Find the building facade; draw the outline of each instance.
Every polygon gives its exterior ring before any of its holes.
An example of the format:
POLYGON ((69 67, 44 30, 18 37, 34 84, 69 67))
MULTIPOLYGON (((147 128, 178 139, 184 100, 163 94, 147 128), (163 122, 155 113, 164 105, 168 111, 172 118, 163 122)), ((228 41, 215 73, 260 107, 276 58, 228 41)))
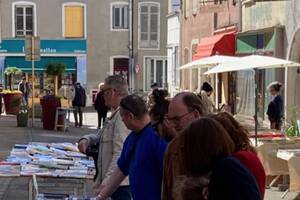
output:
POLYGON ((178 66, 179 68, 180 46, 180 13, 179 15, 180 9, 180 1, 178 0, 169 0, 169 11, 167 16, 168 24, 168 36, 167 40, 168 56, 168 77, 167 79, 169 84, 168 86, 168 90, 171 96, 174 96, 178 91, 179 93, 179 73, 178 66))
MULTIPOLYGON (((300 62, 300 2, 296 0, 286 1, 285 14, 285 35, 284 39, 286 48, 286 58, 296 62, 300 62)), ((287 80, 287 85, 283 86, 287 89, 286 107, 287 109, 296 106, 300 107, 300 88, 298 87, 300 84, 300 68, 295 69, 288 69, 286 76, 287 80)), ((287 113, 289 118, 291 113, 287 113)), ((298 116, 298 120, 299 118, 300 116, 298 116)))
MULTIPOLYGON (((182 0, 180 20, 181 22, 181 39, 180 46, 181 52, 180 61, 181 65, 187 64, 193 60, 217 54, 223 54, 222 50, 226 48, 227 45, 221 44, 222 45, 216 44, 221 40, 226 40, 225 35, 229 34, 235 39, 235 33, 239 30, 240 14, 240 4, 234 0, 223 1, 217 0, 213 1, 205 0, 182 0), (211 50, 207 55, 198 49, 202 46, 210 46, 211 50)), ((181 90, 186 90, 199 92, 201 85, 204 81, 210 82, 214 88, 220 88, 214 93, 219 95, 214 96, 217 105, 222 103, 233 101, 230 96, 231 90, 229 90, 231 81, 228 74, 223 74, 219 76, 218 83, 215 76, 207 76, 202 74, 208 69, 193 68, 195 69, 180 70, 180 86, 181 90)), ((235 41, 231 41, 226 43, 232 46, 230 54, 224 54, 227 55, 235 55, 235 41)))
POLYGON ((87 5, 82 1, 69 2, 61 0, 53 1, 41 1, 39 0, 25 1, 2 0, 1 3, 1 12, 2 16, 1 20, 2 38, 0 49, 0 65, 5 69, 6 67, 13 66, 20 68, 29 81, 32 82, 32 62, 25 60, 25 35, 40 36, 40 49, 41 59, 35 62, 35 92, 34 96, 38 97, 45 90, 51 87, 48 77, 45 74, 46 65, 49 63, 63 63, 65 66, 65 72, 59 81, 59 86, 68 85, 72 85, 75 81, 79 81, 86 86, 87 80, 86 74, 87 58, 87 5))
POLYGON ((133 21, 133 58, 134 68, 138 69, 140 70, 135 70, 134 79, 134 87, 135 91, 149 91, 151 83, 156 82, 160 88, 168 88, 167 73, 168 73, 167 62, 167 19, 166 17, 168 13, 168 1, 164 0, 140 0, 138 1, 134 1, 133 21))
POLYGON ((167 87, 167 22, 166 18, 168 5, 166 1, 160 0, 143 1, 115 0, 106 1, 62 0, 49 1, 45 0, 30 0, 26 1, 2 0, 1 5, 2 20, 1 18, 2 40, 0 50, 0 64, 4 69, 8 66, 18 66, 31 80, 31 63, 24 60, 25 53, 24 40, 25 35, 39 36, 41 41, 41 60, 35 63, 37 75, 35 80, 37 84, 37 89, 44 90, 46 79, 44 72, 46 64, 50 62, 60 62, 66 64, 66 73, 61 79, 60 84, 72 84, 76 81, 80 82, 86 87, 91 100, 93 91, 98 89, 98 85, 108 74, 121 74, 127 78, 132 91, 149 90, 152 82, 157 82, 160 87, 167 87))
MULTIPOLYGON (((299 53, 298 36, 300 17, 299 13, 300 5, 298 1, 285 1, 249 1, 244 3, 242 9, 242 32, 238 34, 237 43, 237 54, 258 54, 267 55, 299 62, 299 53)), ((268 120, 266 113, 268 103, 272 99, 266 88, 268 84, 274 81, 279 81, 284 83, 282 94, 285 99, 285 109, 289 120, 291 113, 289 112, 290 108, 300 105, 300 91, 297 87, 300 82, 300 73, 299 69, 287 68, 289 69, 276 69, 260 70, 259 79, 260 77, 259 86, 259 117, 263 120, 268 120)), ((252 97, 252 100, 248 99, 248 102, 252 102, 245 113, 252 115, 250 110, 254 105, 254 100, 252 97)), ((242 88, 246 85, 240 84, 242 88)), ((241 77, 245 79, 245 75, 241 77)))

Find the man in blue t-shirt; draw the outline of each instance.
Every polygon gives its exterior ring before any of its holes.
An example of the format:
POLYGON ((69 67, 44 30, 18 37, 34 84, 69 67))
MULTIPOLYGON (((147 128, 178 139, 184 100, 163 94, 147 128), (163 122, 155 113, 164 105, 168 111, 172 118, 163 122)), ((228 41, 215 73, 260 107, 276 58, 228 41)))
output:
POLYGON ((131 190, 134 200, 160 200, 161 198, 162 177, 163 171, 163 159, 165 150, 167 146, 167 142, 159 137, 155 130, 151 125, 150 119, 145 102, 138 95, 130 95, 124 98, 123 98, 120 104, 120 114, 125 125, 132 131, 125 141, 120 158, 119 159, 117 165, 118 166, 108 180, 104 184, 103 182, 98 190, 98 199, 102 200, 108 198, 114 191, 126 176, 129 176, 131 190))

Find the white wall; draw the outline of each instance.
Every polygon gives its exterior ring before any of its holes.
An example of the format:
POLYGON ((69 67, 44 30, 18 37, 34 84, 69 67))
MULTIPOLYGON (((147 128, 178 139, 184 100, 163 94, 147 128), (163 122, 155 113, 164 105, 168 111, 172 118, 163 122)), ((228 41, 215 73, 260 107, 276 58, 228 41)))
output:
POLYGON ((175 76, 177 76, 176 71, 176 62, 178 68, 179 59, 178 61, 179 56, 179 52, 180 32, 180 27, 179 16, 176 14, 173 15, 168 17, 168 36, 167 40, 168 54, 168 88, 169 92, 173 97, 176 92, 176 88, 175 90, 176 84, 176 80, 175 76), (175 50, 177 46, 177 55, 176 57, 175 50))
POLYGON ((173 44, 179 45, 180 39, 180 26, 179 17, 178 15, 174 15, 168 18, 168 35, 167 42, 168 46, 171 45, 175 45, 173 44))

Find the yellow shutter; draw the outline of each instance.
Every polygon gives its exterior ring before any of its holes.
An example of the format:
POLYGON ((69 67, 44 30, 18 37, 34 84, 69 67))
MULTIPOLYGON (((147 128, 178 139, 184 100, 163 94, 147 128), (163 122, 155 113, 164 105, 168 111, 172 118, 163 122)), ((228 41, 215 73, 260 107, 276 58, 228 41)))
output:
POLYGON ((65 37, 76 38, 80 37, 84 37, 84 11, 82 6, 66 6, 65 9, 65 37))

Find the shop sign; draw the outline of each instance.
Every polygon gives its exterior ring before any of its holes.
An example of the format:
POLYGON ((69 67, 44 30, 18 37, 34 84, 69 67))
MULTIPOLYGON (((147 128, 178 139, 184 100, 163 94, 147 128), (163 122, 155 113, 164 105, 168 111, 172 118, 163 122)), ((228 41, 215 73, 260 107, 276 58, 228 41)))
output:
POLYGON ((34 60, 35 61, 39 61, 40 59, 40 38, 38 37, 26 36, 25 39, 25 59, 26 61, 30 61, 34 60))
MULTIPOLYGON (((76 53, 85 54, 86 52, 86 40, 41 40, 40 43, 40 53, 47 53, 51 54, 51 53, 55 54, 60 53, 76 53)), ((0 54, 3 53, 25 53, 25 41, 22 39, 6 39, 8 40, 3 40, 0 44, 0 54)))

